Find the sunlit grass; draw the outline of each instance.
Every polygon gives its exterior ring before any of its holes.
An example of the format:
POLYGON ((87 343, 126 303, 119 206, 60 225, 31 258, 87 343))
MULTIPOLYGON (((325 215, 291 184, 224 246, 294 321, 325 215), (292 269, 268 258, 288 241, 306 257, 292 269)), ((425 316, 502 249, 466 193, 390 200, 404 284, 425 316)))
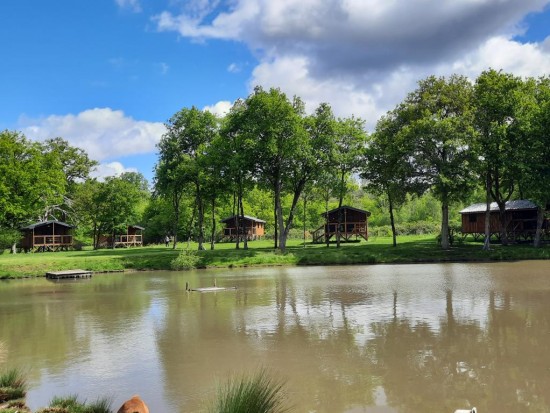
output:
MULTIPOLYGON (((289 240, 285 254, 275 249, 272 240, 253 241, 248 243, 248 249, 241 248, 237 250, 234 243, 218 243, 212 251, 206 243, 206 250, 197 252, 198 261, 193 265, 200 268, 284 265, 333 265, 393 263, 511 260, 532 259, 550 259, 550 244, 537 249, 528 244, 504 246, 495 243, 490 251, 483 251, 481 242, 467 241, 455 244, 448 250, 442 250, 438 244, 434 235, 398 236, 398 247, 392 247, 392 237, 371 237, 368 242, 362 241, 357 243, 343 244, 338 248, 332 242, 327 249, 326 244, 313 244, 309 242, 304 245, 303 240, 289 240)), ((50 253, 18 254, 14 255, 5 253, 0 256, 0 278, 14 278, 28 276, 44 276, 47 271, 56 271, 68 269, 80 269, 92 271, 118 271, 131 269, 142 270, 172 270, 172 263, 187 246, 187 242, 178 244, 177 250, 163 246, 151 246, 136 248, 130 248, 75 251, 50 253)), ((191 243, 188 247, 193 251, 197 251, 197 243, 191 243)))
POLYGON ((261 370, 253 376, 244 376, 231 379, 226 384, 218 389, 217 397, 209 410, 210 413, 282 413, 290 410, 286 405, 286 398, 283 390, 284 386, 282 382, 274 380, 265 370, 261 370))
POLYGON ((27 386, 26 380, 22 372, 18 369, 12 369, 7 371, 0 374, 0 402, 18 399, 25 397, 27 386))

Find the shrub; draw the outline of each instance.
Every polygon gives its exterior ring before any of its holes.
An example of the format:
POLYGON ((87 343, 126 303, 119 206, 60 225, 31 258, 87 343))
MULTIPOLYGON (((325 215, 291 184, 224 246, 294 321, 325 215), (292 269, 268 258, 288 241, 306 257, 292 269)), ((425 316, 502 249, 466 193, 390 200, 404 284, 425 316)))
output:
POLYGON ((174 270, 188 270, 196 268, 200 261, 200 257, 198 255, 196 251, 192 251, 188 249, 183 249, 176 258, 171 261, 171 268, 174 270))
POLYGON ((11 248, 13 244, 17 242, 21 237, 20 233, 16 230, 6 229, 0 229, 0 251, 3 251, 5 249, 11 248))
POLYGON ((26 381, 19 369, 13 369, 0 374, 0 402, 17 399, 24 397, 26 393, 26 381))
POLYGON ((283 390, 283 383, 272 379, 263 368, 256 375, 249 377, 244 376, 232 379, 224 386, 219 389, 216 400, 210 410, 211 413, 282 413, 290 410, 285 405, 285 398, 283 390))
POLYGON ((85 402, 79 402, 77 394, 64 397, 54 397, 51 401, 49 407, 37 411, 36 413, 111 413, 111 400, 106 398, 100 399, 89 404, 85 402))

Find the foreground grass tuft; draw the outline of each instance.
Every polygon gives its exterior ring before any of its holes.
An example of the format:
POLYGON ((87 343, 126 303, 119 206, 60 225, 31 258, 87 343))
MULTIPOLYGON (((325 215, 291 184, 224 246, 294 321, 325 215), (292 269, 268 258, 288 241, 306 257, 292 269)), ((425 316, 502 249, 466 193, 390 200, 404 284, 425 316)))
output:
POLYGON ((283 390, 283 383, 272 379, 264 369, 253 376, 249 377, 244 376, 230 380, 227 384, 219 389, 217 397, 213 405, 210 409, 210 413, 280 413, 289 411, 289 408, 285 407, 285 398, 283 390))
POLYGON ((26 393, 27 386, 26 381, 23 375, 19 369, 13 369, 1 374, 0 375, 0 402, 3 402, 18 399, 25 397, 26 393))
POLYGON ((88 404, 88 403, 79 401, 77 394, 64 397, 54 397, 51 401, 49 407, 37 411, 36 413, 112 413, 111 406, 112 403, 110 399, 104 398, 88 404))

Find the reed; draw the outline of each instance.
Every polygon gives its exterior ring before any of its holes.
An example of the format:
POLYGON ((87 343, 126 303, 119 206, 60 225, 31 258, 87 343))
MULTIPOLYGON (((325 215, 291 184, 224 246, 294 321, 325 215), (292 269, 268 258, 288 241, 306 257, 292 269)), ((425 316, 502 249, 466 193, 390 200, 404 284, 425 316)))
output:
POLYGON ((211 413, 282 413, 290 410, 286 405, 286 398, 283 390, 284 384, 270 377, 266 370, 262 369, 253 376, 243 376, 231 379, 226 385, 219 388, 217 396, 209 411, 211 413))

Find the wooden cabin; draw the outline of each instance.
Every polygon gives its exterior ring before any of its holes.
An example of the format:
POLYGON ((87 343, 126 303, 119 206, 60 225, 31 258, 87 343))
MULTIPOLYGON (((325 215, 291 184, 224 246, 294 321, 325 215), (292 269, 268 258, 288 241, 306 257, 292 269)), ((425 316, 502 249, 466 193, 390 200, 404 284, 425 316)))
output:
POLYGON ((143 233, 144 227, 136 225, 127 225, 126 233, 116 234, 115 235, 113 240, 113 235, 105 235, 100 237, 99 243, 99 247, 106 248, 132 247, 143 246, 143 233))
POLYGON ((340 242, 348 242, 357 241, 361 238, 368 241, 368 217, 372 214, 368 211, 348 206, 342 206, 341 208, 337 208, 321 214, 325 219, 325 224, 315 231, 313 235, 313 243, 320 243, 328 242, 333 238, 335 239, 340 233, 340 242))
POLYGON ((21 228, 22 236, 20 243, 20 248, 27 252, 39 252, 67 250, 73 246, 73 237, 71 233, 73 226, 63 222, 49 220, 51 221, 37 222, 25 227, 21 228))
MULTIPOLYGON (((533 239, 536 231, 537 223, 537 206, 532 202, 528 200, 513 200, 505 203, 506 228, 509 240, 515 240, 519 241, 533 239)), ((485 225, 486 203, 476 203, 460 211, 462 218, 462 231, 463 236, 472 235, 475 240, 482 239, 485 237, 485 225)), ((491 235, 498 239, 500 238, 500 231, 499 210, 497 202, 490 203, 490 231, 491 235)), ((550 238, 550 223, 547 218, 543 223, 543 237, 550 238)))
POLYGON ((225 226, 223 230, 223 241, 236 241, 238 234, 243 240, 246 235, 247 240, 252 240, 261 239, 265 234, 265 225, 266 221, 253 217, 244 215, 239 217, 239 230, 237 230, 237 216, 232 216, 221 221, 225 226))

